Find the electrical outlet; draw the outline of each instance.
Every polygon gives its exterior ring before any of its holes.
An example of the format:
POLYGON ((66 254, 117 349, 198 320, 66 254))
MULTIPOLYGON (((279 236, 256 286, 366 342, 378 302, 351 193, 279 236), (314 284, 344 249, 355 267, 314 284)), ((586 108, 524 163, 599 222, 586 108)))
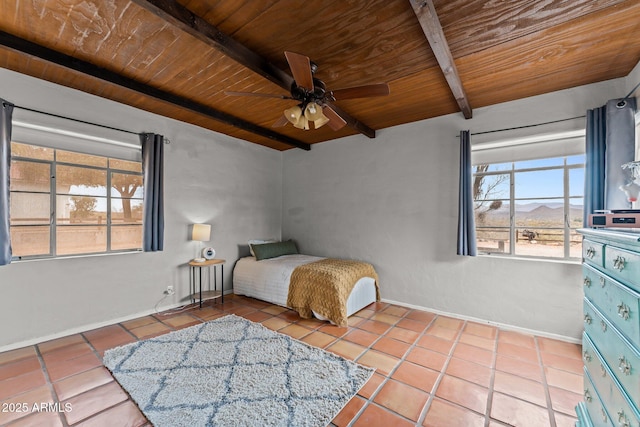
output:
POLYGON ((164 293, 167 295, 173 295, 175 293, 174 288, 172 285, 168 285, 164 293))

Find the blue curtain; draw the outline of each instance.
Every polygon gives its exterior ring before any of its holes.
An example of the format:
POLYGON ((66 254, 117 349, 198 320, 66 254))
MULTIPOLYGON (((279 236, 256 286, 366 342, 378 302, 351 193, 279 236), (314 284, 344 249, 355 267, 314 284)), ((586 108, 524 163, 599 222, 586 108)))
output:
POLYGON ((145 133, 140 135, 142 150, 142 161, 144 185, 143 230, 143 251, 163 251, 164 229, 163 173, 164 171, 163 162, 164 136, 151 133, 145 133))
POLYGON ((477 255, 476 233, 475 226, 474 208, 472 183, 473 175, 471 157, 471 144, 469 131, 460 131, 460 167, 459 190, 458 223, 458 232, 457 255, 473 256, 477 255))
POLYGON ((0 265, 10 264, 12 255, 10 236, 10 182, 11 148, 11 137, 13 105, 0 98, 0 265))
POLYGON ((601 210, 605 209, 605 181, 606 159, 606 106, 587 111, 586 131, 585 138, 586 143, 585 150, 586 155, 585 172, 584 207, 584 213, 583 224, 587 227, 588 221, 588 215, 593 213, 597 210, 601 210))

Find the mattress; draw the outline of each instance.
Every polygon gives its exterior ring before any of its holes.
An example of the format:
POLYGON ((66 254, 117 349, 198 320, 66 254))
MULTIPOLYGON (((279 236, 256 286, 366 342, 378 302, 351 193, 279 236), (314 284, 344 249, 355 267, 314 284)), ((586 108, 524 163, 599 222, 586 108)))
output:
MULTIPOLYGON (((258 261, 253 257, 242 258, 237 262, 233 272, 233 282, 234 294, 252 297, 281 306, 286 307, 290 278, 293 271, 297 266, 323 259, 325 258, 301 254, 293 254, 258 261)), ((376 301, 375 279, 368 277, 364 277, 357 282, 347 301, 347 315, 350 316, 370 304, 376 301)), ((326 320, 320 316, 314 313, 319 319, 326 320)))

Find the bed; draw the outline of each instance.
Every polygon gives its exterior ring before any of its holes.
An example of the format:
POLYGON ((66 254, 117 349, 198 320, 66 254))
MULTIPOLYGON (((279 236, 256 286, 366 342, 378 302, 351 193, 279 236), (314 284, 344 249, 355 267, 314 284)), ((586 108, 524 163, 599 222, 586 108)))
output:
POLYGON ((297 248, 281 255, 276 251, 275 255, 267 258, 252 256, 239 259, 234 268, 233 275, 234 294, 252 297, 281 306, 294 309, 304 318, 315 317, 340 326, 346 326, 348 317, 370 304, 379 300, 377 274, 370 264, 347 260, 341 260, 295 253, 297 248), (347 282, 356 282, 350 284, 347 291, 342 289, 342 293, 348 292, 348 297, 342 298, 335 296, 331 286, 319 285, 323 280, 324 270, 328 266, 340 270, 337 274, 347 282), (315 292, 319 289, 330 294, 320 301, 312 300, 306 307, 295 296, 304 296, 308 292, 315 292), (359 273, 366 276, 355 279, 352 273, 348 279, 340 269, 354 263, 365 269, 359 273), (309 275, 304 276, 306 270, 309 275))

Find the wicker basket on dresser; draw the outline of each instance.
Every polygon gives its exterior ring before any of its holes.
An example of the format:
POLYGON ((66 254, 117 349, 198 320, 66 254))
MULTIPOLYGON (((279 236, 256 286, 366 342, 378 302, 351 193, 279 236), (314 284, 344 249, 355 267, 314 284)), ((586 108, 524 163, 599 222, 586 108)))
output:
POLYGON ((583 337, 584 399, 576 408, 578 419, 577 426, 640 427, 640 233, 585 229, 580 229, 583 239, 584 329, 583 337))

